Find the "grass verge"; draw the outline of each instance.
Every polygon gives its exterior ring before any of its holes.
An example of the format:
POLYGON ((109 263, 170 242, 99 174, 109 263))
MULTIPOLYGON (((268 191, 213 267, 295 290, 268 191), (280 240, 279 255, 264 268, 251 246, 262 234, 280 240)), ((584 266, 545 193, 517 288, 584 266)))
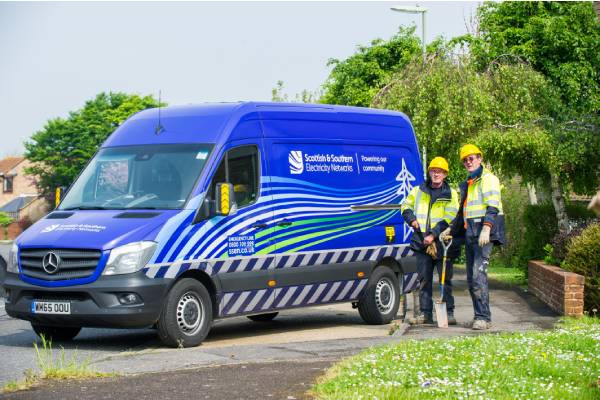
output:
POLYGON ((104 373, 95 371, 90 368, 91 358, 86 358, 80 361, 76 351, 71 357, 67 357, 63 347, 55 358, 52 348, 52 342, 42 336, 40 348, 36 342, 33 345, 36 355, 36 362, 39 369, 37 373, 27 369, 24 374, 25 378, 20 381, 13 381, 9 382, 3 387, 2 392, 7 393, 21 390, 25 390, 38 385, 45 380, 83 379, 87 378, 106 377, 117 375, 113 373, 104 373))
POLYGON ((563 319, 553 331, 485 335, 418 341, 412 340, 393 345, 373 348, 332 367, 313 389, 312 393, 319 399, 461 399, 474 398, 497 399, 539 399, 543 398, 587 400, 600 398, 600 322, 599 318, 585 317, 580 319, 563 319))

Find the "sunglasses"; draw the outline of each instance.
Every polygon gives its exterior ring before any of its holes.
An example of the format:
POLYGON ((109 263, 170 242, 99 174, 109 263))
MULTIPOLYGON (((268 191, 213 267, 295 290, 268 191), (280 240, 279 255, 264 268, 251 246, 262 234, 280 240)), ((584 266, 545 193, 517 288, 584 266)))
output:
POLYGON ((463 164, 472 163, 473 163, 473 161, 479 158, 479 157, 475 155, 471 155, 471 156, 466 157, 462 160, 463 164))

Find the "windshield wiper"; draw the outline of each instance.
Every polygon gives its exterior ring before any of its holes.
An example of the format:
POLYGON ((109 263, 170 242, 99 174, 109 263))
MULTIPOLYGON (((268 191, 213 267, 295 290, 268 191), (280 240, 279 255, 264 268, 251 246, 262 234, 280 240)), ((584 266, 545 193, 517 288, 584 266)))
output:
POLYGON ((123 208, 126 210, 154 210, 158 208, 156 207, 147 207, 142 206, 138 207, 129 207, 123 208))
POLYGON ((80 205, 82 206, 69 207, 62 210, 68 210, 108 210, 109 208, 98 206, 86 206, 80 205))

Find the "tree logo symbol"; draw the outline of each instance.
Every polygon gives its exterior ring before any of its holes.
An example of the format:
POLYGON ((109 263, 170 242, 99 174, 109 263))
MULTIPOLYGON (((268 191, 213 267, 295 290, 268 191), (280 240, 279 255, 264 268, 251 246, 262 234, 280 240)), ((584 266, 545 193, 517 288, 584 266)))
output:
POLYGON ((291 174, 302 174, 304 170, 303 156, 302 151, 294 150, 296 151, 290 151, 288 159, 289 163, 290 171, 291 174))
MULTIPOLYGON (((411 174, 406 165, 404 158, 402 158, 402 166, 401 170, 397 176, 395 180, 401 183, 397 191, 397 195, 399 196, 400 204, 404 201, 410 192, 412 190, 413 186, 411 182, 416 181, 415 176, 411 174)), ((412 228, 405 223, 404 226, 403 241, 406 241, 412 232, 412 228)))

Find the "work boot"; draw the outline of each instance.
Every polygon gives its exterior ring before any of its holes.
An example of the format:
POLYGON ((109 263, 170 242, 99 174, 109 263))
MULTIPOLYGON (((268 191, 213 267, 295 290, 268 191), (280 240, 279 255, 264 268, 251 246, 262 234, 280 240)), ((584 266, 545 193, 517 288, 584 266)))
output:
POLYGON ((421 313, 421 314, 417 316, 414 320, 411 321, 412 324, 416 325, 429 324, 433 324, 433 319, 431 314, 429 314, 421 313))
POLYGON ((491 326, 491 322, 485 320, 477 319, 473 321, 472 329, 475 330, 486 330, 490 328, 491 326))
POLYGON ((457 325, 457 320, 455 318, 453 313, 448 313, 448 317, 447 315, 448 321, 448 325, 457 325))

